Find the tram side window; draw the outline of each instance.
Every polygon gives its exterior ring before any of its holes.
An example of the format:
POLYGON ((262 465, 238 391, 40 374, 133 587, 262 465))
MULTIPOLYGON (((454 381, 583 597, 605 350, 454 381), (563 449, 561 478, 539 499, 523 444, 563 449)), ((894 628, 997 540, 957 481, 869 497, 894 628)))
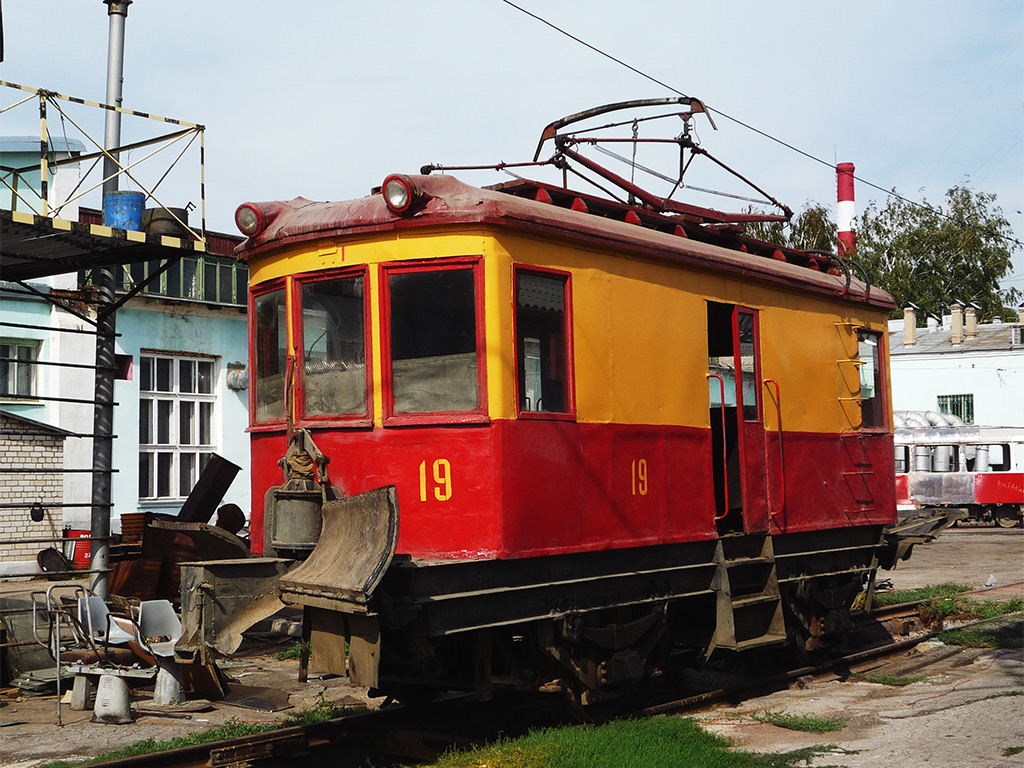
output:
POLYGON ((311 416, 367 414, 366 388, 363 275, 303 283, 301 290, 302 314, 304 415, 311 416))
POLYGON ((281 288, 254 297, 256 319, 253 346, 255 365, 255 401, 256 407, 255 422, 277 421, 285 419, 285 381, 287 346, 287 330, 285 292, 281 288))
POLYGON ((931 471, 936 472, 955 472, 959 471, 959 447, 956 445, 938 445, 930 447, 931 459, 931 471))
POLYGON ((439 270, 393 271, 388 276, 392 406, 394 414, 412 414, 446 412, 476 412, 479 405, 479 387, 477 359, 477 324, 474 268, 464 267, 439 270))
POLYGON ((526 272, 516 272, 516 318, 519 412, 566 413, 570 411, 567 341, 567 278, 526 272))
POLYGON ((898 445, 894 447, 895 457, 895 473, 906 473, 909 471, 908 450, 908 446, 902 446, 898 445))
POLYGON ((862 422, 862 427, 885 427, 885 404, 880 352, 881 334, 861 329, 858 333, 858 353, 860 364, 860 375, 862 422))

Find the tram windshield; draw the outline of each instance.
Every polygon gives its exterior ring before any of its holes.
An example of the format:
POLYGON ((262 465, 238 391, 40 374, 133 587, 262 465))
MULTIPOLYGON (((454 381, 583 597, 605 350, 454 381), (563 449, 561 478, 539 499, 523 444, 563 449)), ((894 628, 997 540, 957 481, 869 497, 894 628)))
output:
POLYGON ((255 297, 255 313, 256 317, 254 347, 256 381, 255 385, 256 421, 260 423, 285 419, 285 380, 287 345, 287 330, 285 292, 283 288, 265 293, 255 297))
POLYGON ((366 414, 366 389, 363 276, 359 275, 304 283, 301 292, 303 351, 304 414, 310 416, 366 414))
POLYGON ((388 274, 390 347, 391 357, 391 385, 394 414, 410 414, 448 412, 469 412, 478 410, 479 393, 477 365, 477 326, 474 270, 471 266, 437 270, 395 271, 388 274))

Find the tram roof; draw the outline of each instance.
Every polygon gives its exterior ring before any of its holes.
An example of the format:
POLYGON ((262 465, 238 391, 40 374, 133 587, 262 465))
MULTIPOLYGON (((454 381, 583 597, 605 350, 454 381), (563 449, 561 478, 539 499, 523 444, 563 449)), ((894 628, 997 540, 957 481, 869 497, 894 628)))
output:
POLYGON ((519 180, 493 188, 476 188, 450 175, 404 175, 417 193, 416 202, 405 214, 393 213, 378 190, 366 197, 342 202, 315 202, 300 197, 290 201, 243 204, 259 211, 266 226, 235 249, 238 258, 247 262, 269 252, 315 239, 436 227, 487 225, 626 251, 640 257, 727 272, 887 310, 896 308, 888 292, 860 281, 835 257, 781 248, 743 235, 740 224, 682 216, 670 216, 548 185, 519 180))

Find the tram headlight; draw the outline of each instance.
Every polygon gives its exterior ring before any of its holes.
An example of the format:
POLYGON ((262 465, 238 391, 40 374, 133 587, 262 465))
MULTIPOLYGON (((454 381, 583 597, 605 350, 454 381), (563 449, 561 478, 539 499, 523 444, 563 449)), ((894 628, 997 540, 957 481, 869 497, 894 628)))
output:
POLYGON ((261 211, 254 205, 250 203, 246 203, 238 207, 235 214, 235 223, 239 230, 248 237, 254 237, 264 230, 266 226, 266 221, 261 211))
POLYGON ((402 175, 394 174, 389 176, 384 180, 381 189, 386 205, 393 213, 400 214, 406 213, 411 207, 418 195, 410 180, 402 175))

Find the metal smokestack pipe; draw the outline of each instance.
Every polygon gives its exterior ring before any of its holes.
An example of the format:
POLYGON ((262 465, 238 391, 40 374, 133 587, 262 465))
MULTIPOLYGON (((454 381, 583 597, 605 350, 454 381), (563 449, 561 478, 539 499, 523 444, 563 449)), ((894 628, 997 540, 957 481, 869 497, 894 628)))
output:
POLYGON ((855 248, 855 236, 853 230, 853 223, 855 215, 854 180, 855 167, 853 163, 841 163, 836 166, 837 180, 837 205, 838 247, 839 255, 845 257, 852 255, 855 248))
MULTIPOLYGON (((114 276, 111 268, 102 268, 92 271, 97 298, 95 397, 93 437, 93 485, 92 489, 90 587, 97 596, 106 599, 109 593, 110 536, 112 491, 111 484, 116 321, 114 310, 114 276)), ((106 103, 112 106, 121 106, 122 94, 125 24, 129 6, 133 0, 103 0, 108 12, 109 22, 106 103)), ((104 149, 110 150, 120 146, 121 114, 108 109, 105 122, 104 149)), ((118 166, 112 159, 104 157, 104 194, 118 190, 118 166)))

